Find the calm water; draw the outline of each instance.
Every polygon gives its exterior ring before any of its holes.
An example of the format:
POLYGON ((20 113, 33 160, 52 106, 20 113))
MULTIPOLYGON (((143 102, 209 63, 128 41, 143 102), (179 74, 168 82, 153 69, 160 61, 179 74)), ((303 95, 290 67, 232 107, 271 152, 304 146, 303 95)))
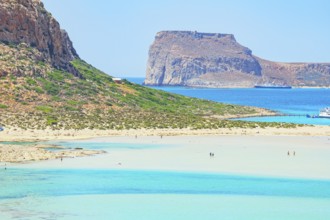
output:
MULTIPOLYGON (((187 219, 191 220, 208 219, 281 219, 330 219, 330 180, 317 180, 278 178, 216 174, 208 173, 178 172, 95 169, 49 169, 13 168, 9 166, 7 170, 0 168, 0 219, 105 219, 132 220, 139 219, 176 220, 187 219)), ((172 147, 163 145, 124 143, 114 143, 99 141, 103 139, 93 139, 95 140, 69 141, 55 142, 66 147, 82 147, 92 149, 103 149, 110 152, 120 149, 129 149, 133 150, 160 147, 172 147)))
POLYGON ((164 172, 133 171, 93 170, 61 170, 25 169, 10 169, 0 172, 0 219, 161 219, 282 219, 330 219, 330 181, 294 179, 283 179, 212 174, 164 172))
MULTIPOLYGON (((330 119, 312 119, 304 117, 307 114, 318 114, 319 110, 327 106, 330 106, 330 89, 215 89, 197 88, 175 87, 151 87, 154 88, 159 89, 182 95, 226 103, 261 107, 281 112, 287 114, 294 114, 305 115, 301 117, 273 117, 249 118, 244 120, 262 121, 271 122, 269 121, 280 122, 287 122, 313 124, 330 125, 330 119)), ((127 78, 131 81, 140 84, 143 82, 144 78, 127 78)))
MULTIPOLYGON (((102 170, 98 169, 89 170, 81 169, 33 169, 13 168, 9 167, 6 171, 0 167, 0 219, 76 219, 155 220, 179 220, 220 219, 224 220, 251 219, 294 219, 305 220, 330 219, 330 180, 319 180, 291 179, 199 173, 175 172, 102 170)), ((180 87, 160 87, 160 89, 184 95, 228 103, 263 107, 289 114, 316 114, 319 109, 329 105, 330 90, 324 89, 262 90, 252 89, 191 89, 180 87)), ((124 149, 146 149, 158 147, 172 147, 152 144, 112 143, 84 140, 86 141, 68 141, 55 143, 70 148, 82 147, 90 149, 101 149, 109 151, 124 149)), ((322 119, 308 119, 304 117, 272 117, 252 120, 277 121, 288 121, 317 124, 330 124, 330 120, 322 119)), ((143 78, 129 80, 142 83, 143 78)), ((22 143, 23 146, 30 143, 22 143)))
POLYGON ((132 149, 132 150, 137 149, 149 149, 163 147, 171 147, 158 144, 145 144, 137 143, 133 144, 127 143, 114 143, 106 141, 96 141, 95 139, 91 141, 82 140, 70 141, 50 141, 46 143, 51 144, 59 145, 66 148, 81 148, 93 150, 111 150, 111 151, 115 150, 132 149))

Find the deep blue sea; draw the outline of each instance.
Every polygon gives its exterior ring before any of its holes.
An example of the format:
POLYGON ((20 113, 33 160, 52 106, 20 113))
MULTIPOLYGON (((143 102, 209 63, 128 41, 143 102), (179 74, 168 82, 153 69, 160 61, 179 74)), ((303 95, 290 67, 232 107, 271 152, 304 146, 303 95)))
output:
MULTIPOLYGON (((38 219, 50 220, 57 219, 80 219, 147 220, 213 220, 217 219, 226 220, 257 220, 261 219, 274 220, 282 219, 297 220, 319 220, 330 219, 330 180, 317 180, 261 177, 203 173, 123 170, 95 169, 49 169, 13 168, 9 165, 6 171, 1 163, 0 170, 0 220, 15 219, 33 220, 38 219)), ((297 89, 285 90, 263 89, 198 89, 179 87, 157 87, 160 89, 174 93, 221 102, 262 107, 289 114, 317 114, 319 109, 330 105, 330 89, 297 89)), ((135 150, 169 146, 149 144, 96 142, 90 141, 84 141, 84 147, 91 149, 101 149, 110 152, 116 150, 135 150)), ((246 120, 271 121, 278 121, 330 125, 330 120, 324 119, 308 119, 304 117, 267 117, 263 118, 250 118, 246 120)), ((80 141, 72 141, 60 142, 55 143, 71 148, 81 146, 80 141)), ((128 78, 133 82, 142 83, 143 78, 128 78)), ((21 143, 23 148, 28 143, 21 143)))
MULTIPOLYGON (((194 97, 220 102, 234 104, 253 106, 265 108, 287 114, 302 115, 300 116, 261 117, 247 118, 242 120, 273 122, 286 122, 321 125, 330 125, 330 119, 310 118, 305 117, 308 114, 313 115, 318 114, 320 109, 330 106, 330 89, 322 88, 311 88, 275 89, 217 89, 199 88, 177 87, 152 87, 152 88, 164 90, 170 92, 187 96, 194 97)), ((142 84, 144 78, 126 78, 135 83, 142 84)))

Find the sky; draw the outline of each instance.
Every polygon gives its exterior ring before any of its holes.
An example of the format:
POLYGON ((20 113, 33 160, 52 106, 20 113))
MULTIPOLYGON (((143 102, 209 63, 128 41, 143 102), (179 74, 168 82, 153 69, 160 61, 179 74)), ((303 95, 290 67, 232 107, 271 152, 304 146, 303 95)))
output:
POLYGON ((146 69, 149 48, 152 43, 157 32, 167 30, 180 30, 213 33, 224 33, 233 34, 239 43, 251 49, 254 55, 268 60, 286 62, 330 62, 330 0, 156 0, 43 0, 45 6, 59 22, 62 28, 68 32, 75 48, 82 59, 110 75, 120 77, 144 77, 146 69))

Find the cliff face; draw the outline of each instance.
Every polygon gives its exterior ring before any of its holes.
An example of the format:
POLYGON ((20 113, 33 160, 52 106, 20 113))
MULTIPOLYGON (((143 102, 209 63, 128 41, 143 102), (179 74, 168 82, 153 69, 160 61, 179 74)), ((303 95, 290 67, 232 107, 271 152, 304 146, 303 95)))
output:
POLYGON ((154 43, 150 47, 147 67, 145 85, 177 85, 192 86, 215 87, 252 87, 256 84, 265 83, 289 84, 303 86, 330 85, 330 64, 295 64, 277 63, 260 59, 252 55, 252 51, 236 42, 234 36, 229 34, 214 34, 183 31, 166 31, 157 33, 154 43))
MULTIPOLYGON (((67 33, 63 30, 61 30, 59 24, 45 9, 42 2, 39 0, 0 0, 0 42, 5 45, 8 45, 12 47, 16 45, 25 44, 29 47, 37 49, 39 53, 37 57, 38 61, 43 62, 50 65, 54 68, 70 72, 78 77, 79 74, 69 62, 79 57, 72 45, 67 33)), ((14 68, 12 71, 13 74, 18 73, 14 68)), ((2 75, 7 74, 3 72, 2 75)))
POLYGON ((273 62, 257 58, 259 62, 262 67, 262 79, 258 82, 273 82, 281 84, 286 84, 295 86, 300 87, 330 87, 330 63, 289 63, 273 62))

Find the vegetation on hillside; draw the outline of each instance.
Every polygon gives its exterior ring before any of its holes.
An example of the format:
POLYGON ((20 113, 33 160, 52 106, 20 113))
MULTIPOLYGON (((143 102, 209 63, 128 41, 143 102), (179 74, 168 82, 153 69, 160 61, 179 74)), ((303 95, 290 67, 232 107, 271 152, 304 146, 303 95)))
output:
MULTIPOLYGON (((289 124, 244 122, 224 120, 220 118, 231 116, 257 114, 259 110, 255 108, 224 104, 177 95, 141 86, 124 80, 119 84, 114 82, 112 77, 100 71, 83 61, 78 59, 72 61, 73 66, 80 72, 81 77, 76 77, 69 73, 57 70, 42 62, 31 59, 28 55, 33 49, 26 47, 12 47, 12 52, 22 54, 19 60, 21 64, 19 74, 13 74, 8 72, 0 74, 0 124, 27 129, 43 129, 47 128, 58 129, 82 129, 86 128, 97 129, 126 129, 149 128, 186 128, 199 129, 203 128, 238 127, 294 126, 289 124)), ((0 54, 0 65, 4 63, 8 66, 4 59, 9 59, 7 55, 0 54)), ((14 66, 16 61, 11 60, 14 66)))

